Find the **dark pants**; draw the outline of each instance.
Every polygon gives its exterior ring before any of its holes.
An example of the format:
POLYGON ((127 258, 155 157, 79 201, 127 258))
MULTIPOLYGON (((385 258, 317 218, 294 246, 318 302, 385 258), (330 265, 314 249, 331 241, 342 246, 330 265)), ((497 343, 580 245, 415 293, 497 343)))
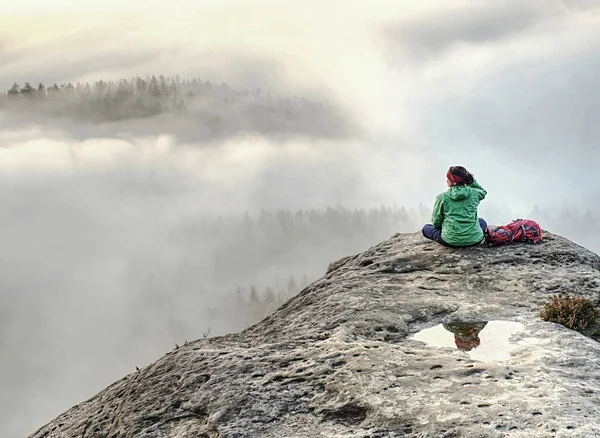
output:
MULTIPOLYGON (((430 224, 426 224, 422 230, 423 236, 431 240, 433 240, 443 245, 448 246, 452 246, 443 241, 441 237, 442 231, 440 228, 434 228, 434 226, 430 224)), ((480 226, 485 234, 487 230, 487 224, 485 220, 479 217, 479 222, 480 226)), ((480 244, 479 242, 474 245, 480 244)))

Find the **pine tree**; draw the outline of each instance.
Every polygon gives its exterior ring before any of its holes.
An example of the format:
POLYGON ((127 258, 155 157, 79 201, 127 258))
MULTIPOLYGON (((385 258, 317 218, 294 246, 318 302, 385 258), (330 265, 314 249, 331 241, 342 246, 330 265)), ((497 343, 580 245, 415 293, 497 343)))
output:
POLYGON ((293 276, 291 275, 290 275, 287 286, 287 291, 289 296, 292 296, 298 293, 296 282, 293 276))
POLYGON ((24 86, 20 91, 20 94, 23 96, 28 98, 33 96, 34 94, 34 90, 30 83, 28 82, 26 82, 24 86))
POLYGON ((309 282, 306 273, 304 273, 302 279, 302 289, 303 289, 308 286, 309 282))
POLYGON ((263 298, 264 302, 267 307, 275 305, 275 294, 272 289, 271 287, 267 287, 264 292, 263 298))
POLYGON ((20 91, 20 86, 16 83, 14 83, 12 87, 9 90, 7 94, 8 98, 14 98, 19 97, 20 91))
POLYGON ((251 304, 260 304, 260 302, 258 294, 256 289, 254 285, 252 285, 250 289, 249 300, 251 304))

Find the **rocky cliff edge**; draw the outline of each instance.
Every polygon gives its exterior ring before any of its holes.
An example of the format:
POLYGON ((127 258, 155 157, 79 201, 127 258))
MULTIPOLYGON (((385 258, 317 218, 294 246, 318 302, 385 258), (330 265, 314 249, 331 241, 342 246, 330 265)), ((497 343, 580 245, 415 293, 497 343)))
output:
POLYGON ((266 319, 240 333, 196 341, 177 348, 155 362, 127 376, 35 432, 31 438, 116 438, 351 437, 405 437, 424 438, 457 437, 600 437, 600 343, 574 331, 540 320, 539 311, 552 295, 561 291, 583 296, 600 303, 600 257, 562 237, 546 233, 543 244, 447 249, 416 234, 398 234, 362 253, 332 263, 326 273, 266 319), (432 346, 415 336, 421 329, 446 328, 446 346, 432 346), (505 337, 510 349, 502 359, 494 354, 506 347, 495 343, 494 336, 505 337), (473 330, 463 333, 455 324, 475 324, 473 330), (488 351, 478 357, 472 353, 488 351))

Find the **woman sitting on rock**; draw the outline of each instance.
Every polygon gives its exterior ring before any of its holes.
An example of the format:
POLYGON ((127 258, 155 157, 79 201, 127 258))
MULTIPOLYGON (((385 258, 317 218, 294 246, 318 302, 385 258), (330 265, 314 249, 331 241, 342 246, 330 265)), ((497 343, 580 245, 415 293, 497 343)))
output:
POLYGON ((478 217, 478 205, 485 197, 487 193, 476 181, 473 175, 461 166, 451 166, 446 175, 449 189, 438 195, 435 201, 432 216, 432 224, 426 224, 421 231, 426 238, 436 241, 445 246, 462 247, 478 245, 484 238, 487 227, 486 221, 478 217))

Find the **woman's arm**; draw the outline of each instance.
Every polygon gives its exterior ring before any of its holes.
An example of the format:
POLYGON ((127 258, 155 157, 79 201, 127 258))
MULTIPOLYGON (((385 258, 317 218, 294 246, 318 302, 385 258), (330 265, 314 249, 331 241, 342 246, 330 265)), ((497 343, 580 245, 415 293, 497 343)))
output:
POLYGON ((471 184, 470 185, 471 188, 475 189, 479 196, 480 201, 481 200, 485 199, 486 195, 487 195, 487 191, 476 181, 474 177, 473 178, 473 183, 471 184))
POLYGON ((432 216, 432 223, 435 228, 441 228, 444 216, 443 209, 443 204, 444 192, 436 197, 433 209, 432 216))

